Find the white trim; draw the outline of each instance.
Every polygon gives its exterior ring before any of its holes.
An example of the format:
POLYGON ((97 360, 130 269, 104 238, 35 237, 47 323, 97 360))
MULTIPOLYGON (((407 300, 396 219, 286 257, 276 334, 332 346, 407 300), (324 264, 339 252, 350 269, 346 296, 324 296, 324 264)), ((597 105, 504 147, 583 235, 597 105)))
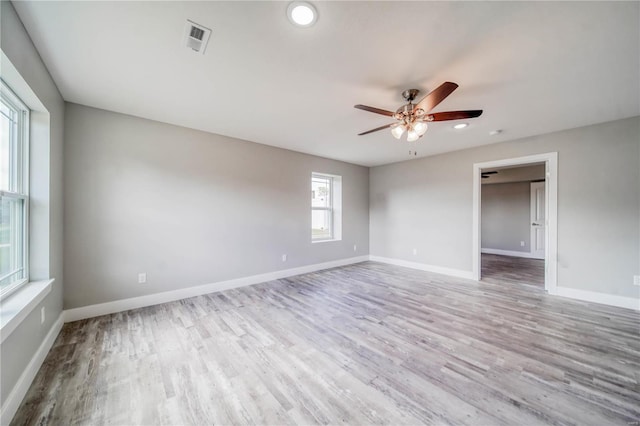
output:
POLYGON ((566 287, 556 287, 555 291, 551 294, 557 296, 580 300, 635 310, 640 310, 640 299, 636 298, 620 296, 566 287))
POLYGON ((545 288, 549 294, 553 294, 557 286, 557 224, 558 152, 552 152, 521 157, 473 164, 473 209, 472 224, 473 228, 472 237, 472 271, 473 279, 480 280, 481 276, 481 210, 480 206, 481 182, 480 174, 482 169, 544 162, 546 169, 545 189, 546 199, 545 207, 547 223, 545 237, 545 288))
POLYGON ((522 252, 518 251, 506 250, 486 248, 481 248, 481 253, 492 254, 507 256, 515 257, 528 258, 541 259, 534 255, 529 252, 522 252))
MULTIPOLYGON (((329 238, 314 238, 312 231, 311 234, 311 242, 315 243, 337 241, 342 241, 342 176, 318 172, 312 172, 311 177, 311 188, 313 188, 313 180, 316 179, 328 180, 330 187, 329 196, 330 194, 329 207, 314 207, 311 199, 311 222, 314 211, 326 211, 330 212, 330 222, 331 234, 329 238)), ((311 223, 310 229, 313 231, 313 224, 311 223)))
MULTIPOLYGON (((640 299, 632 298, 571 288, 565 287, 555 287, 553 291, 549 291, 550 295, 562 297, 624 308, 636 310, 640 310, 640 299)), ((467 271, 408 261, 403 260, 370 255, 368 260, 430 272, 466 279, 475 280, 472 271, 467 271)))
POLYGON ((111 314, 128 310, 160 304, 225 290, 247 286, 293 276, 331 268, 363 262, 369 260, 369 255, 361 256, 277 271, 251 276, 202 285, 142 296, 65 310, 64 314, 65 322, 71 322, 103 315, 111 314))
POLYGON ((37 373, 54 343, 63 326, 63 314, 62 312, 52 326, 36 352, 11 391, 0 409, 0 424, 5 425, 9 424, 27 393, 37 373))
POLYGON ((474 163, 473 170, 473 185, 472 206, 473 210, 472 217, 472 271, 473 279, 477 281, 481 280, 481 239, 480 235, 481 229, 481 210, 480 206, 481 182, 481 167, 474 163))
POLYGON ((546 163, 546 176, 545 183, 546 205, 547 230, 545 236, 545 289, 549 292, 555 292, 557 285, 558 253, 557 254, 558 242, 558 152, 547 154, 550 157, 546 163))
POLYGON ((0 343, 2 343, 49 293, 51 290, 54 279, 47 280, 28 283, 15 292, 0 301, 0 343))
POLYGON ((16 176, 17 184, 14 190, 6 191, 2 191, 2 197, 18 199, 23 200, 22 216, 20 225, 21 229, 21 246, 22 256, 21 267, 25 272, 22 280, 18 283, 12 283, 0 291, 0 295, 4 298, 17 291, 29 282, 29 230, 30 226, 29 221, 29 185, 30 181, 29 177, 30 127, 31 123, 30 118, 30 110, 23 100, 19 97, 4 79, 0 77, 0 96, 8 107, 14 109, 18 113, 17 124, 18 128, 16 146, 16 176))
POLYGON ((467 271, 456 269, 432 265, 402 260, 371 255, 369 259, 373 261, 406 267, 419 270, 441 274, 459 278, 469 279, 473 279, 473 275, 471 271, 467 271))

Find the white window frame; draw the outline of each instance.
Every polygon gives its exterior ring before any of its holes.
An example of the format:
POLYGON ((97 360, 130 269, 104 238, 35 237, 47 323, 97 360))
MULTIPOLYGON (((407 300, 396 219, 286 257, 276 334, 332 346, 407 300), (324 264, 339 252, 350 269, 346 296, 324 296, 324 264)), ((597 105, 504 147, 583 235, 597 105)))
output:
POLYGON ((326 179, 329 181, 330 189, 329 194, 330 192, 329 207, 319 207, 311 205, 311 212, 313 215, 313 211, 330 211, 330 237, 318 238, 314 237, 312 227, 311 242, 315 243, 331 241, 337 241, 341 240, 342 226, 341 215, 342 211, 342 176, 316 172, 312 172, 311 177, 311 181, 312 183, 314 178, 319 179, 326 179))
POLYGON ((14 92, 9 87, 4 81, 0 79, 0 95, 3 101, 18 112, 16 168, 14 179, 16 179, 16 187, 15 191, 0 190, 0 198, 22 199, 24 204, 22 223, 22 247, 21 247, 23 263, 22 267, 4 276, 0 277, 0 281, 18 273, 24 270, 24 275, 22 279, 0 289, 0 298, 4 299, 24 285, 29 282, 29 162, 29 138, 30 110, 14 92))

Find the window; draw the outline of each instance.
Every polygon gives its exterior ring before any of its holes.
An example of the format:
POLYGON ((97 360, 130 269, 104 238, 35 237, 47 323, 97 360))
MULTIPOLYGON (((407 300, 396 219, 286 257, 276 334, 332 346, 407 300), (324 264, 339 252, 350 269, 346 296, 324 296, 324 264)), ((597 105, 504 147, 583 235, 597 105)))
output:
POLYGON ((28 206, 29 202, 28 193, 28 138, 29 112, 24 103, 0 80, 0 217, 0 296, 4 296, 13 291, 28 281, 28 206))
POLYGON ((341 239, 341 177, 317 173, 313 173, 311 179, 311 213, 312 241, 320 241, 337 240, 341 239))

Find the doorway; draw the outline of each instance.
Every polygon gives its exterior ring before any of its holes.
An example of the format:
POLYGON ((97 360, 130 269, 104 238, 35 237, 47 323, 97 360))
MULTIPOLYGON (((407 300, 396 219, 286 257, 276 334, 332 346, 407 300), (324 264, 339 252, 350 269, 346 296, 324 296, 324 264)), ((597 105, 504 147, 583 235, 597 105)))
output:
MULTIPOLYGON (((544 271, 544 289, 551 294, 555 294, 557 282, 557 152, 473 164, 473 236, 472 257, 473 278, 479 281, 482 277, 483 252, 482 247, 482 180, 490 177, 495 178, 500 175, 495 171, 519 168, 526 165, 542 164, 544 168, 544 181, 528 182, 530 199, 528 222, 527 229, 520 229, 521 235, 526 234, 518 246, 508 246, 502 250, 484 250, 485 264, 490 263, 493 269, 484 268, 487 273, 503 273, 511 279, 517 281, 519 272, 526 273, 541 267, 544 271), (521 260, 514 262, 505 262, 504 256, 518 256, 521 260), (514 268, 510 271, 503 267, 508 264, 514 268), (527 263, 521 266, 517 263, 527 263)), ((502 173, 503 177, 509 173, 502 173)))

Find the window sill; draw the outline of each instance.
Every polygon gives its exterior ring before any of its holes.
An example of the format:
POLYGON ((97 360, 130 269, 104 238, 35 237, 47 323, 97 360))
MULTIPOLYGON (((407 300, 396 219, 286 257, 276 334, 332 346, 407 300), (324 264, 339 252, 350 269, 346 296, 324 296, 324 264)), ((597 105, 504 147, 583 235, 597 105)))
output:
POLYGON ((340 239, 328 239, 324 240, 312 240, 312 244, 321 243, 334 242, 338 242, 342 240, 340 239))
POLYGON ((4 341, 51 291, 52 285, 54 279, 31 282, 16 291, 0 302, 0 344, 4 341))

